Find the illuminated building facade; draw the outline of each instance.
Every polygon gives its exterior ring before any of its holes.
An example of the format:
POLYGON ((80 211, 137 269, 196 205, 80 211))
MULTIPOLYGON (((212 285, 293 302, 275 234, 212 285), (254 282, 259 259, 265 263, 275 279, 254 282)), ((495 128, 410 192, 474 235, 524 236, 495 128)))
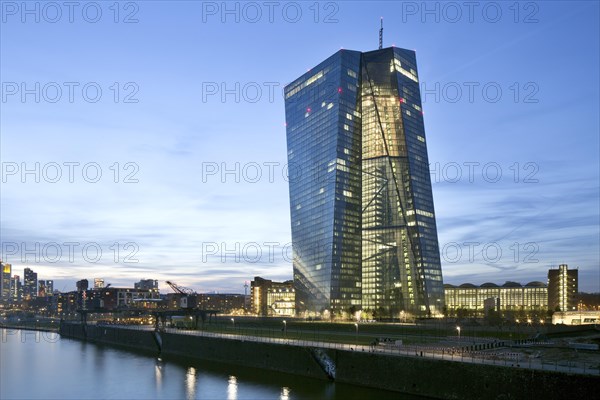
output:
POLYGON ((17 304, 21 302, 23 297, 23 288, 21 280, 19 275, 14 275, 11 279, 11 289, 10 287, 11 293, 11 300, 12 302, 17 304))
POLYGON ((206 310, 217 310, 222 313, 244 313, 246 302, 246 296, 242 294, 212 293, 204 293, 202 294, 197 294, 197 307, 206 310))
POLYGON ((295 316, 295 292, 293 286, 289 284, 285 285, 278 285, 268 288, 267 291, 268 316, 288 316, 290 317, 295 316))
POLYGON ((24 281, 23 296, 25 300, 29 300, 37 297, 38 291, 38 276, 34 271, 29 268, 24 268, 24 281))
POLYGON ((7 263, 0 262, 0 303, 7 303, 11 301, 11 280, 12 268, 11 264, 7 263))
POLYGON ((457 286, 446 284, 444 287, 446 308, 450 313, 454 313, 460 309, 468 310, 482 314, 486 314, 486 304, 493 304, 496 311, 545 311, 548 307, 548 289, 547 285, 541 282, 531 282, 523 286, 515 282, 506 282, 503 286, 499 286, 493 283, 485 283, 479 286, 468 283, 457 286))
POLYGON ((277 282, 259 277, 255 277, 251 284, 251 312, 260 316, 294 316, 296 311, 295 292, 293 281, 277 282))
POLYGON ((440 314, 444 305, 443 284, 415 53, 405 49, 387 48, 365 53, 341 50, 287 86, 285 92, 288 157, 290 168, 289 182, 294 262, 294 279, 297 312, 313 314, 350 312, 360 308, 390 315, 405 311, 424 316, 440 314))
POLYGON ((552 318, 552 324, 577 325, 585 325, 600 324, 600 311, 595 311, 591 310, 587 311, 580 310, 578 311, 573 311, 557 312, 553 313, 552 318))
POLYGON ((53 280, 39 280, 38 287, 38 297, 42 297, 51 296, 53 295, 53 280))
POLYGON ((138 282, 134 283, 134 288, 139 289, 149 289, 147 290, 154 289, 158 289, 158 280, 148 279, 143 279, 138 282))
POLYGON ((572 311, 577 309, 578 274, 578 269, 568 269, 568 265, 564 264, 560 264, 558 269, 550 269, 548 272, 548 297, 549 309, 553 311, 572 311))
POLYGON ((125 307, 142 308, 156 308, 160 299, 159 289, 146 289, 124 288, 118 288, 110 287, 96 290, 93 290, 101 293, 101 298, 105 308, 112 309, 125 307))

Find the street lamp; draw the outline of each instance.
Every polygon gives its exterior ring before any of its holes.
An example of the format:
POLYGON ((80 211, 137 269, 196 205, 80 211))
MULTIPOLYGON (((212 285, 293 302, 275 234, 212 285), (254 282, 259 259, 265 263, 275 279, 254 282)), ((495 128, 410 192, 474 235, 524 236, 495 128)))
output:
POLYGON ((234 318, 231 318, 233 329, 235 329, 235 322, 234 318))
POLYGON ((354 324, 355 328, 355 339, 357 346, 358 344, 358 323, 356 323, 354 324))
POLYGON ((286 320, 283 320, 284 328, 284 337, 287 337, 287 324, 286 320))
POLYGON ((456 327, 458 334, 458 339, 460 343, 461 335, 461 327, 459 326, 456 327))

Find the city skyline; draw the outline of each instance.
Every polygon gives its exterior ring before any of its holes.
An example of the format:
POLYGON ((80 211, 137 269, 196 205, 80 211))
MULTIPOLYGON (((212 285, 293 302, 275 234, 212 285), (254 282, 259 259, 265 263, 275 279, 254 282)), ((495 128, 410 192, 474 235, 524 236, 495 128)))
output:
POLYGON ((93 26, 80 21, 77 39, 70 24, 24 24, 10 20, 2 24, 2 83, 60 83, 66 97, 56 103, 48 101, 53 94, 42 93, 41 100, 6 95, 11 86, 3 86, 0 150, 3 164, 1 242, 25 244, 28 249, 59 243, 63 252, 60 262, 52 263, 52 252, 38 262, 20 262, 21 247, 4 261, 12 264, 13 273, 28 267, 54 282, 54 289, 72 288, 82 278, 102 277, 117 286, 145 277, 159 280, 162 291, 170 278, 199 291, 243 291, 243 284, 255 275, 281 281, 292 278, 292 261, 282 251, 291 242, 287 181, 282 175, 286 160, 283 86, 341 47, 367 51, 376 47, 380 15, 385 17, 384 44, 418 50, 424 112, 444 280, 447 284, 545 280, 546 270, 564 263, 579 269, 580 291, 598 292, 600 283, 598 188, 598 72, 597 4, 574 3, 567 12, 553 4, 541 4, 535 23, 515 22, 507 7, 498 24, 476 16, 477 38, 472 35, 469 22, 424 21, 403 11, 400 5, 382 3, 376 13, 352 3, 340 3, 335 23, 323 23, 324 9, 317 24, 307 8, 298 25, 279 18, 274 23, 222 22, 220 16, 203 15, 201 6, 195 4, 187 17, 156 4, 142 3, 138 24, 124 25, 105 21, 93 26), (103 88, 104 98, 95 104, 79 97, 69 103, 65 82, 96 82, 103 88), (100 262, 68 261, 69 242, 104 250, 100 262), (45 174, 37 184, 31 175, 6 175, 11 167, 33 167, 37 161, 45 174), (236 262, 233 254, 256 242, 263 254, 256 263, 251 249, 236 262), (93 184, 95 164, 83 179, 80 172, 85 163, 98 163, 103 179, 93 184), (51 183, 55 168, 57 162, 64 174, 59 183, 51 183), (75 182, 68 182, 69 165, 76 167, 75 182), (125 103, 122 97, 133 93, 137 103, 125 103), (156 42, 155 54, 141 38, 156 42), (113 102, 115 81, 120 90, 118 102, 113 102), (257 163, 262 177, 252 183, 257 163), (254 91, 258 86, 263 95, 255 102, 254 91), (503 92, 497 102, 494 93, 499 86, 503 92), (239 173, 227 174, 238 162, 239 173), (178 25, 178 33, 164 29, 178 25), (130 255, 139 262, 123 262, 130 255), (497 248, 503 253, 494 263, 497 248), (118 72, 111 63, 120 60, 118 72))

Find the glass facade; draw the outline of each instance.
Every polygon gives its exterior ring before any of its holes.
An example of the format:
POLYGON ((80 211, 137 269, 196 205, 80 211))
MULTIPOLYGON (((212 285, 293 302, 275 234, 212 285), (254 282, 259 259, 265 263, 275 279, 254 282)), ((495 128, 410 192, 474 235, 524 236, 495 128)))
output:
POLYGON ((413 51, 396 48, 389 48, 365 53, 341 50, 285 88, 292 230, 297 309, 311 313, 350 311, 360 308, 376 312, 381 316, 394 316, 402 310, 425 316, 439 314, 444 306, 443 287, 436 227, 415 55, 413 51))
POLYGON ((297 312, 305 312, 317 314, 347 310, 353 306, 359 307, 361 303, 361 162, 360 71, 361 53, 352 51, 339 51, 286 87, 285 92, 292 238, 294 254, 294 280, 297 312))

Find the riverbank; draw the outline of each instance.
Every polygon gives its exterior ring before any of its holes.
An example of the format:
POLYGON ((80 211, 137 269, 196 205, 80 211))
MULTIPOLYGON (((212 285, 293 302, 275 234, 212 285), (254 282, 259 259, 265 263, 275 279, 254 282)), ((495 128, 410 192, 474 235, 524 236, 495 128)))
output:
POLYGON ((60 327, 61 336, 84 340, 89 342, 106 344, 153 352, 157 354, 191 357, 204 360, 223 361, 244 366, 288 373, 318 379, 331 379, 339 382, 441 399, 463 399, 500 398, 523 399, 539 398, 552 399, 577 398, 593 398, 600 390, 600 379, 593 375, 563 371, 538 370, 530 368, 469 362, 428 357, 419 354, 415 355, 371 352, 369 347, 308 342, 296 343, 282 339, 267 341, 231 335, 198 335, 172 331, 159 333, 149 329, 135 329, 111 326, 99 326, 62 323, 60 327))
POLYGON ((59 331, 59 327, 40 327, 24 325, 12 324, 1 324, 0 322, 0 329, 10 329, 21 330, 34 331, 49 332, 53 332, 58 333, 59 331))

